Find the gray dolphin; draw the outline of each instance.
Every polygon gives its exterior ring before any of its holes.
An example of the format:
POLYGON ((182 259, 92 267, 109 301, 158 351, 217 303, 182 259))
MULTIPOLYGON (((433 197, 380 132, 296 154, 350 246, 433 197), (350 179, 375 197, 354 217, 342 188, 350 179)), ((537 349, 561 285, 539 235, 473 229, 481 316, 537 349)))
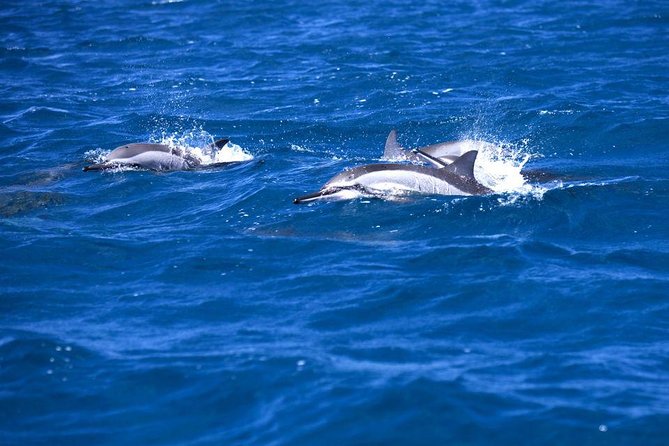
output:
MULTIPOLYGON (((108 154, 104 163, 90 165, 83 168, 84 171, 93 171, 104 170, 124 166, 140 168, 159 171, 178 170, 186 170, 195 168, 200 166, 200 160, 188 152, 179 148, 173 148, 163 144, 149 143, 133 143, 118 147, 108 154)), ((222 148, 230 141, 227 139, 220 139, 209 145, 212 148, 222 148)), ((216 166, 230 164, 230 162, 225 163, 217 163, 216 166)))
MULTIPOLYGON (((476 150, 482 150, 486 148, 494 149, 495 145, 486 141, 474 140, 469 139, 439 143, 413 149, 407 149, 401 146, 397 140, 397 132, 393 128, 387 138, 384 150, 383 158, 388 159, 404 159, 414 162, 422 162, 426 161, 439 168, 443 167, 469 151, 476 150)), ((548 182, 564 179, 567 177, 549 171, 534 169, 523 169, 521 173, 527 181, 536 182, 548 182)))
POLYGON ((427 161, 438 167, 443 167, 444 163, 449 163, 462 156, 463 154, 473 150, 481 150, 489 146, 494 148, 493 144, 483 141, 469 140, 469 139, 439 143, 414 149, 406 149, 399 144, 397 140, 397 132, 393 129, 389 134, 386 141, 383 158, 388 159, 404 159, 415 162, 427 161))
POLYGON ((325 198, 336 199, 349 199, 361 196, 383 196, 388 190, 395 190, 425 194, 458 195, 462 196, 487 194, 493 192, 481 184, 474 178, 473 168, 477 155, 477 151, 469 151, 451 163, 440 168, 435 168, 418 165, 398 164, 373 164, 361 166, 342 172, 331 179, 317 192, 299 197, 294 200, 295 205, 325 198))

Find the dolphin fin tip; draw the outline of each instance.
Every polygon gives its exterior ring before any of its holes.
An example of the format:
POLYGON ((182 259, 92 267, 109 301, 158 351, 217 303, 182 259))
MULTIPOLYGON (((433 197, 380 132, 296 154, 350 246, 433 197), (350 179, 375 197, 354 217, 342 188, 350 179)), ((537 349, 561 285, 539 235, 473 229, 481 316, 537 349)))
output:
POLYGON ((213 144, 215 147, 220 149, 227 145, 229 143, 229 139, 225 138, 221 138, 223 139, 216 140, 213 144))
POLYGON ((386 140, 385 148, 388 149, 394 149, 400 147, 397 141, 397 131, 393 128, 389 133, 386 140))
POLYGON ((388 135, 387 139, 385 144, 383 157, 387 159, 391 159, 400 157, 404 154, 404 150, 398 142, 397 139, 397 131, 393 128, 388 135))
POLYGON ((472 150, 465 153, 458 158, 446 167, 447 171, 450 171, 464 177, 469 178, 475 179, 474 174, 474 165, 478 154, 478 150, 472 150))

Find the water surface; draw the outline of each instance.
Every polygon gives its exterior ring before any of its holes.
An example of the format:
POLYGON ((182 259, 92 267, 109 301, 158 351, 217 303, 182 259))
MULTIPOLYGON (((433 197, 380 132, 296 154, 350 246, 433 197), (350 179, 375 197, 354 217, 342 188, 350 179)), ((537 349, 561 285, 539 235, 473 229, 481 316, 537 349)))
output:
POLYGON ((665 2, 421 2, 255 2, 244 4, 199 1, 7 2, 0 5, 0 140, 2 147, 0 193, 0 444, 512 444, 666 444, 669 434, 669 302, 669 205, 668 8, 665 2), (415 197, 400 202, 370 199, 295 207, 292 198, 314 190, 344 168, 380 161, 386 135, 394 127, 408 148, 462 137, 491 141, 505 150, 488 159, 510 169, 529 156, 527 166, 564 174, 565 181, 477 197, 415 197), (213 137, 228 137, 254 160, 230 168, 168 173, 126 171, 99 174, 80 171, 88 161, 123 143, 152 140, 194 145, 213 137))

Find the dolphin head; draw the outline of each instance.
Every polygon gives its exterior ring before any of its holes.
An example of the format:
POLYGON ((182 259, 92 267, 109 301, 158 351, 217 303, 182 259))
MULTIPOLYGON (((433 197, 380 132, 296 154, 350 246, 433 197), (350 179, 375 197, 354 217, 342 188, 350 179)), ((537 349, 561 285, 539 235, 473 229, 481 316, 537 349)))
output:
POLYGON ((357 179, 366 173, 369 166, 360 166, 343 171, 336 175, 324 184, 319 191, 302 196, 294 199, 294 204, 299 204, 321 199, 336 200, 349 200, 364 196, 374 195, 366 187, 358 182, 357 179))
POLYGON ((353 184, 349 186, 325 186, 318 191, 298 197, 293 200, 293 204, 301 204, 323 199, 335 201, 344 200, 349 200, 364 196, 374 195, 365 189, 362 185, 357 184, 353 184))

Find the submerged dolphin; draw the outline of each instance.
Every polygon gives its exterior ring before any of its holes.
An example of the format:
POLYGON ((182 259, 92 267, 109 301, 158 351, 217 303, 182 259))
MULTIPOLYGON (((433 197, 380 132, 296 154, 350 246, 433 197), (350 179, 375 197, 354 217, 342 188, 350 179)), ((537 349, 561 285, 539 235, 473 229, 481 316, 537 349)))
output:
POLYGON ((349 199, 361 196, 374 196, 382 195, 386 192, 395 190, 428 194, 455 195, 479 195, 493 192, 481 184, 474 177, 473 169, 477 151, 468 151, 450 164, 440 168, 434 168, 417 165, 397 164, 373 164, 361 166, 342 172, 331 179, 317 192, 296 198, 293 203, 299 204, 325 198, 336 199, 349 199))
MULTIPOLYGON (((197 167, 201 164, 200 160, 196 157, 188 152, 179 148, 173 148, 163 144, 149 143, 133 143, 118 147, 108 154, 104 163, 90 165, 83 168, 84 171, 94 171, 115 168, 123 166, 141 168, 158 171, 177 170, 185 170, 197 167)), ((227 139, 220 139, 209 145, 212 148, 222 148, 230 141, 227 139)), ((230 164, 229 163, 217 163, 216 165, 230 164)))
POLYGON ((484 141, 468 140, 470 139, 439 143, 414 149, 405 149, 397 142, 397 132, 393 129, 389 134, 386 141, 383 158, 388 159, 404 159, 416 162, 428 161, 437 167, 443 167, 444 164, 452 162, 466 153, 473 150, 481 150, 489 146, 494 148, 493 144, 484 141))
MULTIPOLYGON (((386 141, 383 157, 385 159, 404 159, 414 162, 422 162, 426 161, 439 168, 443 167, 453 161, 467 152, 474 150, 483 150, 487 148, 493 149, 497 146, 489 142, 469 139, 439 143, 423 147, 412 149, 405 149, 397 142, 397 132, 393 129, 389 134, 386 141)), ((559 180, 565 178, 565 176, 543 170, 533 169, 529 170, 524 169, 520 172, 527 181, 538 182, 547 182, 559 180)))

